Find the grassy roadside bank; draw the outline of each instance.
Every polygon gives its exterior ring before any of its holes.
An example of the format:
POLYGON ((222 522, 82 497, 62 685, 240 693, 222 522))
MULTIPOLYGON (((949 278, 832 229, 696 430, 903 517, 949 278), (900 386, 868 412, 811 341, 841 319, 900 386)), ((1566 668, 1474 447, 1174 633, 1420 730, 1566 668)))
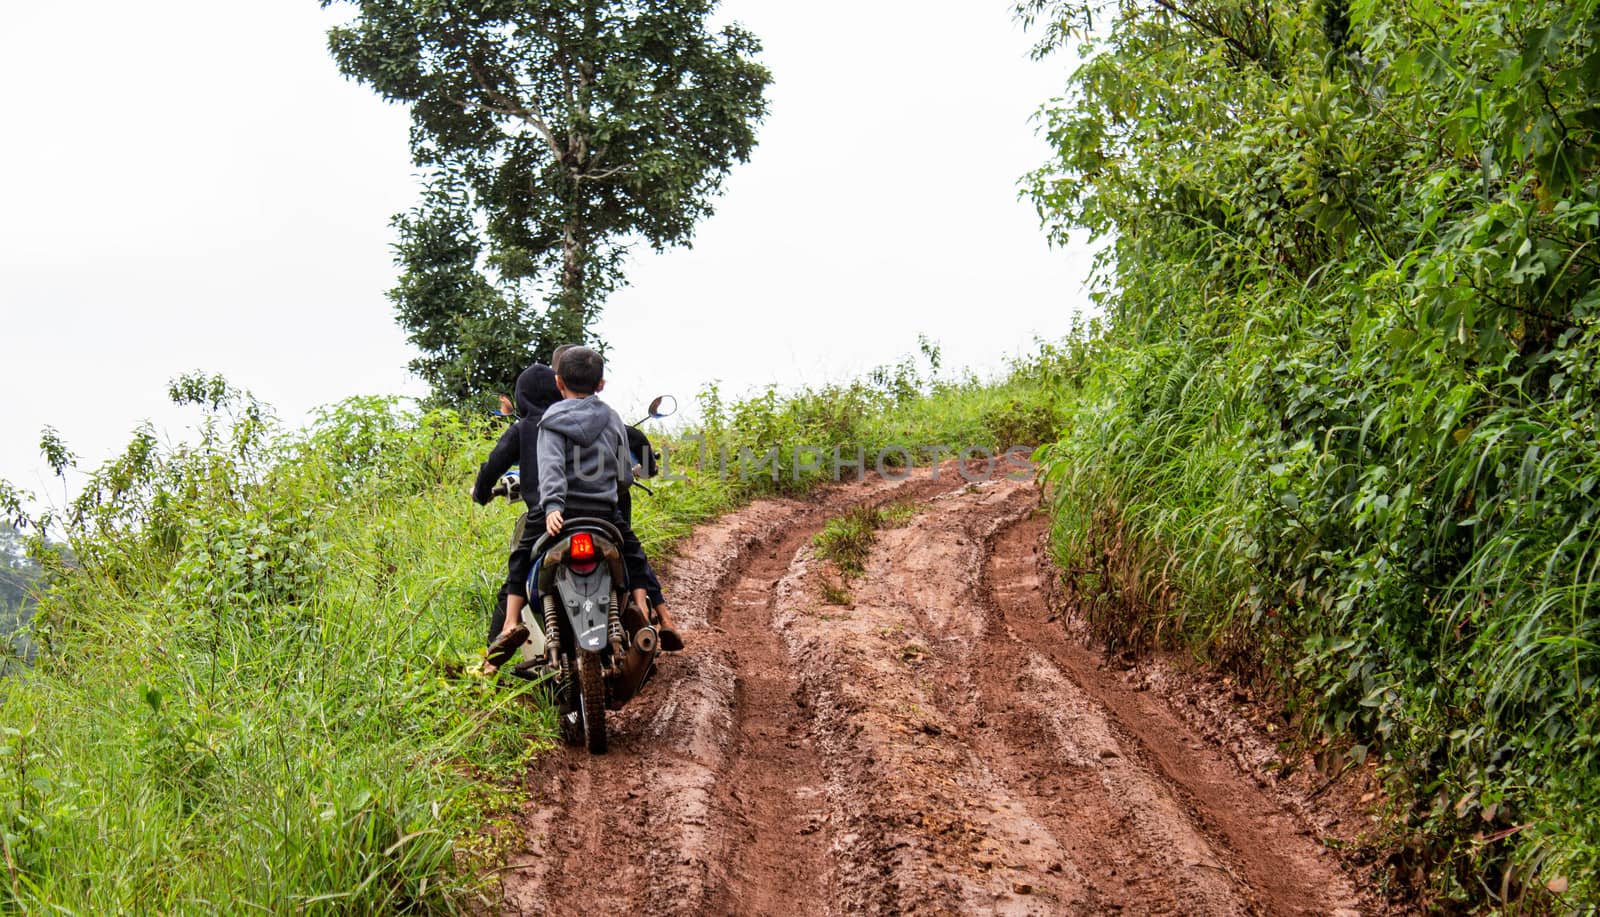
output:
MULTIPOLYGON (((5 859, 0 898, 23 912, 451 912, 469 902, 498 851, 483 849, 483 824, 515 802, 515 788, 501 781, 554 735, 548 712, 529 699, 459 674, 476 654, 499 580, 512 507, 474 507, 463 493, 497 431, 446 412, 420 414, 390 400, 356 399, 333 406, 302 431, 278 430, 266 409, 218 379, 179 379, 172 394, 202 414, 197 442, 171 448, 145 430, 73 502, 45 519, 29 517, 6 489, 7 513, 34 535, 48 525, 66 538, 33 546, 49 577, 33 626, 40 653, 29 670, 0 682, 0 817, 5 859)), ((1025 364, 1008 382, 930 381, 909 361, 847 386, 726 402, 713 387, 702 399, 704 424, 677 437, 670 448, 686 480, 665 483, 635 503, 642 539, 659 556, 698 523, 763 492, 802 490, 828 477, 827 466, 791 479, 719 477, 714 461, 695 468, 686 456, 778 452, 778 467, 791 470, 798 445, 873 453, 886 444, 1009 444, 1027 424, 1050 427, 1041 365, 1025 364)))
POLYGON ((1101 6, 1065 0, 1028 0, 1018 6, 1043 36, 1042 49, 1081 53, 1065 97, 1041 116, 1057 157, 1029 180, 1035 203, 1057 237, 1081 231, 1105 239, 1098 293, 1107 327, 1080 339, 1084 371, 1068 396, 1063 439, 1045 452, 1061 562, 1071 590, 1102 637, 1124 649, 1162 641, 1280 690, 1307 732, 1379 759, 1391 792, 1393 835, 1378 846, 1436 908, 1582 910, 1600 896, 1600 501, 1600 123, 1594 90, 1600 69, 1600 9, 1593 0, 1380 3, 1336 0, 1101 6))

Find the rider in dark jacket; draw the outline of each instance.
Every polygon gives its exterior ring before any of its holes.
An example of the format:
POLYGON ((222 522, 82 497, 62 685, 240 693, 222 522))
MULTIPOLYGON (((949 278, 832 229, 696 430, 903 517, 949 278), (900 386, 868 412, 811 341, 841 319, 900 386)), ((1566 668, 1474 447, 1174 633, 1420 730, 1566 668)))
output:
MULTIPOLYGON (((508 634, 507 619, 516 623, 528 601, 527 582, 534 561, 530 550, 542 532, 543 509, 539 505, 540 483, 536 458, 539 428, 546 410, 562 398, 555 382, 555 371, 548 365, 535 363, 518 377, 514 391, 517 419, 503 433, 481 466, 472 490, 472 499, 483 506, 493 498, 492 491, 498 479, 514 466, 520 466, 520 491, 529 511, 522 524, 521 537, 508 556, 507 575, 491 618, 487 638, 491 660, 485 667, 486 675, 494 671, 499 657, 508 656, 517 640, 501 641, 503 646, 497 653, 496 642, 508 634)), ((642 565, 642 583, 651 605, 668 621, 666 602, 658 579, 640 547, 638 560, 642 565)), ((634 461, 652 464, 646 475, 653 473, 653 459, 648 440, 636 428, 628 427, 628 445, 634 461)), ((631 487, 620 486, 619 501, 625 524, 631 524, 631 487)), ((574 345, 565 345, 554 352, 553 362, 574 345)))
POLYGON ((518 466, 523 455, 529 456, 530 460, 522 470, 522 494, 530 509, 538 506, 537 464, 531 459, 536 455, 538 426, 546 410, 562 398, 555 384, 555 372, 547 365, 535 363, 518 376, 514 393, 518 419, 507 427, 480 468, 472 492, 473 499, 480 505, 486 505, 492 498, 491 491, 498 479, 514 466, 518 466))
MULTIPOLYGON (((533 364, 518 377, 514 393, 519 418, 506 429, 480 468, 472 490, 472 498, 480 505, 488 504, 495 482, 513 466, 521 466, 521 493, 530 510, 538 508, 539 492, 535 457, 539 424, 546 410, 561 398, 552 368, 543 364, 533 364)), ((536 523, 524 525, 521 540, 512 548, 507 561, 507 576, 489 626, 487 642, 491 645, 502 632, 507 617, 516 622, 528 600, 526 583, 532 566, 531 546, 542 532, 542 526, 536 523)), ((542 509, 527 518, 542 521, 542 509)))

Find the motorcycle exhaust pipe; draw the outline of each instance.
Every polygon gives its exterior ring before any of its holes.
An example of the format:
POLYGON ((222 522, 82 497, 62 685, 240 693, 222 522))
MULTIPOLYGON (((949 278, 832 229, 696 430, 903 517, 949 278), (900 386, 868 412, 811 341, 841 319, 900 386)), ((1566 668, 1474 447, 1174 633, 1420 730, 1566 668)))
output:
POLYGON ((634 632, 631 645, 618 669, 617 677, 609 693, 612 709, 619 707, 636 695, 651 673, 655 656, 659 647, 659 639, 655 628, 647 625, 634 632))

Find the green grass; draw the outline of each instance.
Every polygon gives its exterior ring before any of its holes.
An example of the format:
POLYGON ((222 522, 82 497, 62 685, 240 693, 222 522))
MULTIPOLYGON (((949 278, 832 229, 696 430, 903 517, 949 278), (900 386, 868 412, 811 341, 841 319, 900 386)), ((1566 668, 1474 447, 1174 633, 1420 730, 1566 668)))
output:
POLYGON ((885 507, 859 506, 828 520, 822 531, 812 537, 820 556, 832 562, 847 579, 861 575, 866 561, 877 538, 878 529, 902 526, 917 512, 916 507, 910 504, 896 503, 885 507))

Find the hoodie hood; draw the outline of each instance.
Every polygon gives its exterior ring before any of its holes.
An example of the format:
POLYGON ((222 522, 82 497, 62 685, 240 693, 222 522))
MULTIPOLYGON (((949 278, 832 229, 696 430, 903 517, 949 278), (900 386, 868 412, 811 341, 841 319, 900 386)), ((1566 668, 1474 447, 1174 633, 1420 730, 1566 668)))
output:
POLYGON ((556 385, 554 371, 547 365, 535 363, 520 374, 516 382, 514 393, 514 402, 519 416, 537 422, 547 409, 562 399, 556 385))
POLYGON ((580 399, 561 400, 546 411, 541 426, 562 435, 572 442, 585 447, 592 445, 611 424, 614 413, 593 394, 580 399))

